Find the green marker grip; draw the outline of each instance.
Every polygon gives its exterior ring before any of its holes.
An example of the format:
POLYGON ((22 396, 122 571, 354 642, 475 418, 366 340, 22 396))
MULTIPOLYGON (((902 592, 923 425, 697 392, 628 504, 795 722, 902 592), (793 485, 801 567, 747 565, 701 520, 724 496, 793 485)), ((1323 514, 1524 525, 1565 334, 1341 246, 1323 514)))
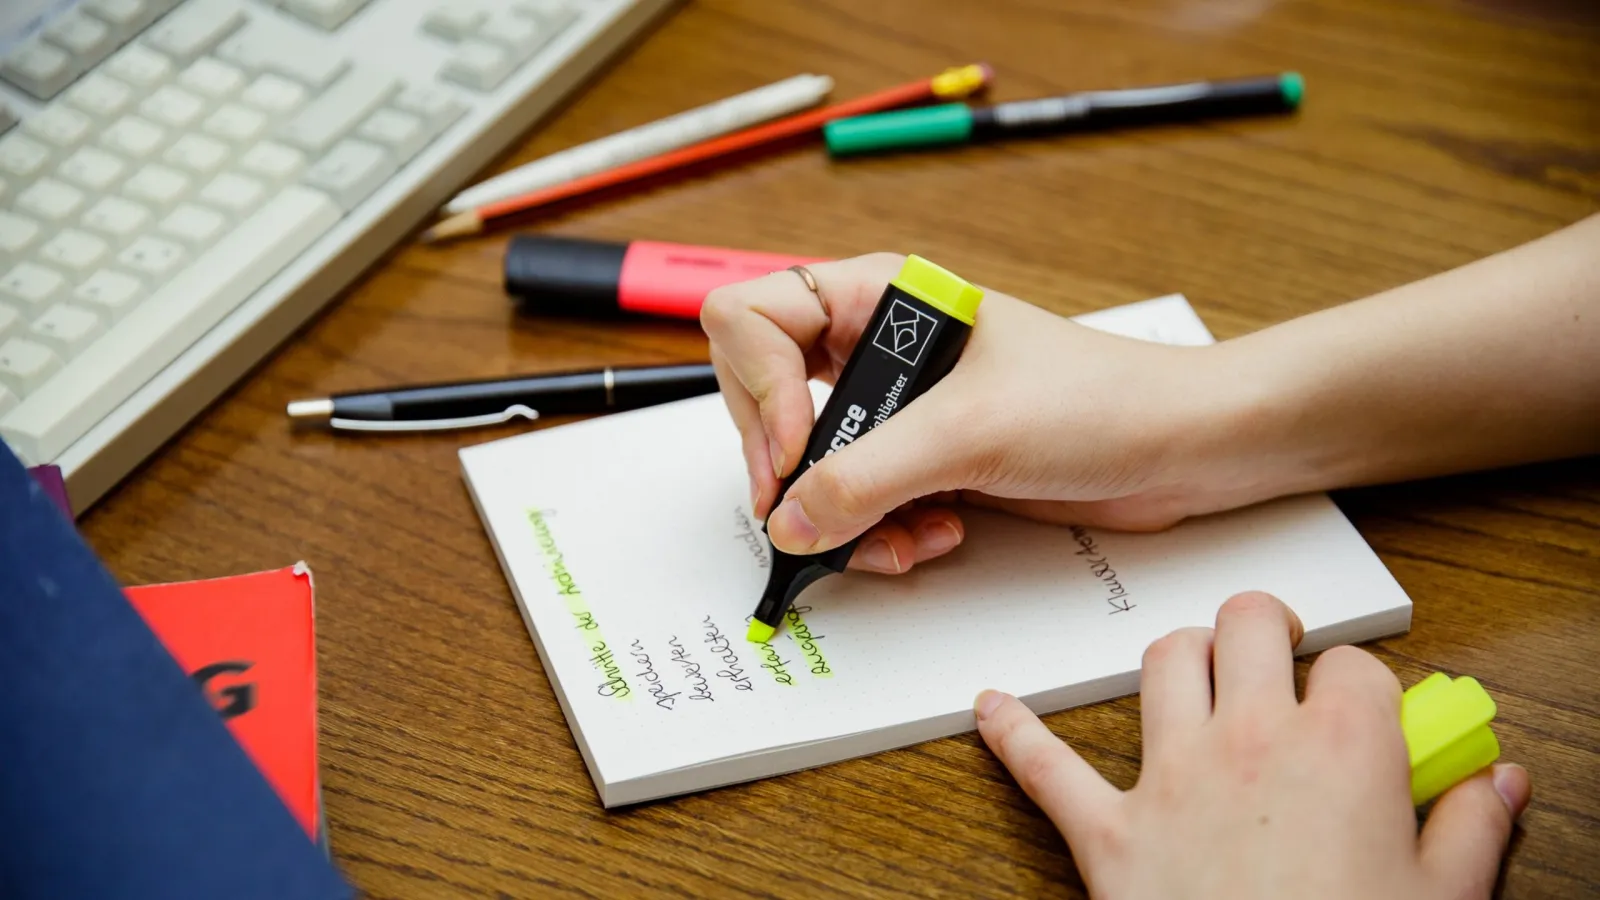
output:
POLYGON ((960 102, 942 105, 852 117, 828 122, 824 127, 824 138, 829 153, 835 157, 890 149, 963 143, 972 137, 973 115, 970 108, 960 102))

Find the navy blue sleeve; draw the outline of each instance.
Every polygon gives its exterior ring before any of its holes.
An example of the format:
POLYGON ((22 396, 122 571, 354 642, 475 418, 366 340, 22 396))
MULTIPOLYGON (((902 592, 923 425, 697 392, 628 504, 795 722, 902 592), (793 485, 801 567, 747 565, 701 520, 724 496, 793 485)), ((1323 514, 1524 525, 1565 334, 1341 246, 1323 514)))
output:
POLYGON ((182 671, 60 511, 4 445, 0 443, 0 823, 0 896, 17 900, 72 898, 159 898, 163 899, 348 898, 353 892, 293 818, 192 681, 182 671))

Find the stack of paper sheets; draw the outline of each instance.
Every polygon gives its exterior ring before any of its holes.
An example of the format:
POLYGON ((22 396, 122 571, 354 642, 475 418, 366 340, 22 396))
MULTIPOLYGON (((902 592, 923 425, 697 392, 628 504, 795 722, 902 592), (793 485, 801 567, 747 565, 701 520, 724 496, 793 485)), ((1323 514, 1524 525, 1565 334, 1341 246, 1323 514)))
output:
MULTIPOLYGON (((746 625, 767 578, 771 549, 751 511, 738 437, 719 396, 709 396, 513 437, 461 451, 466 480, 604 805, 613 806, 769 776, 971 730, 973 696, 983 688, 1005 689, 1041 713, 1136 692, 1141 655, 1151 641, 1181 626, 1212 624, 1217 607, 1234 592, 1260 588, 1291 603, 1308 629, 1301 653, 1403 631, 1409 628, 1411 601, 1327 496, 1304 496, 1192 521, 1164 533, 1139 535, 1042 525, 1002 515, 967 511, 967 541, 949 557, 897 577, 852 573, 825 579, 808 589, 783 629, 766 645, 745 642, 746 625)), ((1172 296, 1080 317, 1082 324, 1142 339, 1200 346, 1212 339, 1182 296, 1172 296)))

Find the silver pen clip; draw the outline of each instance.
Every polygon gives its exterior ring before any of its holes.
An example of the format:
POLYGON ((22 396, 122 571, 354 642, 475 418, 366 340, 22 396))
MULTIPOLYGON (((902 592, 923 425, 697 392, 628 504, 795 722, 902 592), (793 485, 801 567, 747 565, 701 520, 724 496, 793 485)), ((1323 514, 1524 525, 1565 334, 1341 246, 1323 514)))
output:
POLYGON ((328 425, 335 429, 357 431, 382 432, 418 432, 452 430, 479 427, 503 423, 520 416, 532 422, 540 417, 538 412, 522 404, 516 404, 500 412, 448 419, 405 421, 379 421, 337 418, 329 418, 328 425))

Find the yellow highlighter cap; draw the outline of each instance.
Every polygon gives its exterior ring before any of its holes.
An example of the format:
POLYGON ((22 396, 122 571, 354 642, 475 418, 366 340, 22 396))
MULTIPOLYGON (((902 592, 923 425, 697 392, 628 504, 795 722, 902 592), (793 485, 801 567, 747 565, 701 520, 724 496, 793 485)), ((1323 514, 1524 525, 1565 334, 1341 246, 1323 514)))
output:
POLYGON ((1451 678, 1443 673, 1434 673, 1405 692, 1402 698, 1401 723, 1408 749, 1412 773, 1412 797, 1416 806, 1428 802, 1498 759, 1499 745, 1489 725, 1496 714, 1496 705, 1479 683, 1471 677, 1451 678))
POLYGON ((950 316, 970 326, 974 324, 976 311, 983 297, 982 291, 950 272, 918 256, 910 255, 891 282, 895 286, 950 316))
POLYGON ((982 64, 973 64, 948 69, 931 79, 930 84, 931 89, 936 98, 947 100, 962 99, 984 88, 992 77, 993 73, 989 66, 982 64))

